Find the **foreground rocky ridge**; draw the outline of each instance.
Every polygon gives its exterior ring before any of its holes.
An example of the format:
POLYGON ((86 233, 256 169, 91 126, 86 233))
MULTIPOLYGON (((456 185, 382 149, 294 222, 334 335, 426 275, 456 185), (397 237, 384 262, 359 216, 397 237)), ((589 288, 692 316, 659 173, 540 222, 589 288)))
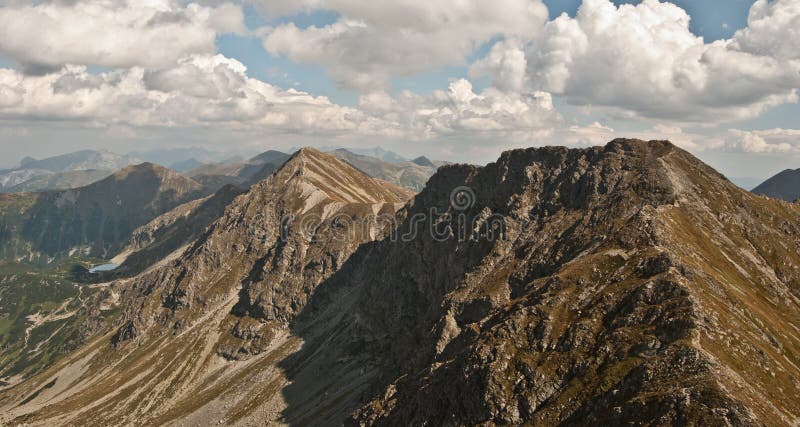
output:
POLYGON ((364 292, 355 305, 362 326, 375 341, 369 345, 378 356, 383 384, 370 394, 380 397, 356 411, 355 420, 370 424, 438 424, 521 423, 710 423, 791 425, 798 418, 798 299, 800 270, 797 206, 762 200, 745 193, 687 153, 667 143, 618 140, 599 150, 538 149, 506 153, 498 162, 483 169, 459 168, 450 171, 448 183, 441 174, 416 200, 421 206, 442 205, 445 189, 465 184, 474 189, 479 203, 468 212, 471 222, 489 213, 502 215, 506 239, 493 243, 423 240, 385 246, 373 256, 391 262, 346 279, 364 292))
POLYGON ((309 149, 299 153, 274 175, 235 200, 223 216, 176 262, 116 286, 124 311, 117 327, 43 374, 0 395, 0 406, 17 422, 103 424, 190 422, 318 424, 433 424, 437 425, 601 423, 792 425, 800 416, 800 336, 800 207, 747 194, 684 151, 662 141, 615 140, 605 147, 580 150, 549 148, 510 151, 488 167, 444 166, 396 217, 403 221, 394 232, 376 221, 349 240, 334 239, 344 217, 371 218, 374 213, 392 213, 406 195, 309 149))

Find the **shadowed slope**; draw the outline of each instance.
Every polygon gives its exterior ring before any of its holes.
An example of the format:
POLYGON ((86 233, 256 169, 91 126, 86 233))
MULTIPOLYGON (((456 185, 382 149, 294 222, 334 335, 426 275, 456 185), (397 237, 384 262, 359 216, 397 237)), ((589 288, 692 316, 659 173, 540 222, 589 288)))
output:
POLYGON ((3 195, 0 199, 0 227, 10 237, 0 242, 0 250, 5 258, 19 258, 31 261, 63 257, 79 251, 83 254, 101 258, 109 256, 119 251, 133 230, 178 205, 203 196, 203 187, 194 181, 175 172, 153 164, 146 163, 127 167, 103 180, 78 189, 31 194, 27 193, 3 195))
MULTIPOLYGON (((336 424, 336 418, 353 410, 358 423, 385 425, 574 424, 614 423, 793 424, 798 416, 800 341, 798 337, 800 274, 800 209, 795 205, 759 199, 741 190, 689 154, 665 142, 617 140, 604 147, 581 150, 549 148, 511 151, 484 168, 458 166, 441 168, 407 212, 408 219, 434 208, 453 214, 444 224, 457 231, 459 212, 478 233, 465 240, 436 238, 427 232, 410 241, 385 241, 364 249, 351 259, 359 261, 321 286, 296 327, 307 343, 303 350, 284 364, 293 383, 283 392, 289 406, 283 414, 295 425, 320 422, 336 424), (461 213, 450 207, 450 191, 465 185, 473 190, 477 203, 461 213), (500 215, 505 239, 492 240, 482 221, 500 215), (368 385, 359 395, 346 385, 356 379, 368 385), (325 374, 326 381, 316 380, 308 367, 325 374), (339 297, 331 297, 327 289, 338 289, 339 297)), ((410 221, 400 231, 410 231, 410 221)))

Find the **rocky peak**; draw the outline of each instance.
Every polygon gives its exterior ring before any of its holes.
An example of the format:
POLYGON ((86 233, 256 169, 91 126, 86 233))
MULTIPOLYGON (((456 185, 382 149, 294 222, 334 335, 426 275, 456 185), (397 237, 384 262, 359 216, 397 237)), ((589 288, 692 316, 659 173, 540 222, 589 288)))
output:
MULTIPOLYGON (((362 292, 346 325, 360 325, 359 339, 370 343, 371 359, 384 363, 373 402, 357 411, 356 421, 365 424, 397 423, 520 424, 590 422, 634 423, 646 420, 702 420, 734 424, 780 419, 787 425, 797 418, 796 401, 770 389, 800 390, 800 384, 768 373, 776 371, 797 373, 798 346, 782 325, 800 322, 797 300, 800 258, 794 248, 800 243, 797 207, 759 200, 738 188, 695 157, 665 141, 619 140, 602 147, 577 150, 553 147, 509 151, 487 167, 449 166, 441 168, 408 210, 409 219, 432 206, 447 210, 453 188, 465 187, 471 190, 472 203, 438 225, 455 231, 461 223, 469 224, 469 239, 437 239, 424 232, 411 242, 384 242, 361 263, 364 270, 342 276, 341 281, 362 292), (492 240, 481 222, 493 217, 505 238, 492 240), (792 352, 791 363, 778 355, 792 352), (777 344, 755 337, 771 336, 777 344)), ((401 234, 411 229, 408 222, 401 225, 401 234)))
MULTIPOLYGON (((306 148, 297 152, 268 178, 252 186, 248 192, 233 201, 222 216, 209 227, 206 233, 173 264, 139 278, 127 291, 128 313, 116 340, 123 342, 149 330, 158 334, 169 328, 185 329, 203 313, 220 309, 219 303, 234 301, 234 306, 228 306, 234 323, 244 318, 266 321, 286 322, 301 310, 317 284, 335 272, 362 243, 379 238, 385 226, 376 220, 381 214, 390 217, 413 195, 410 191, 373 179, 336 158, 313 149, 306 148), (344 238, 336 238, 336 233, 349 232, 344 238)), ((259 352, 257 344, 246 340, 236 345, 226 345, 225 355, 236 357, 259 352)))
POLYGON ((304 187, 308 192, 308 185, 322 192, 331 200, 341 203, 401 203, 408 199, 413 193, 389 183, 374 179, 343 161, 329 154, 324 153, 312 148, 302 148, 293 155, 275 174, 275 180, 284 180, 287 184, 291 182, 304 187))
POLYGON ((424 156, 420 156, 412 160, 412 163, 416 164, 420 166, 429 167, 435 167, 434 163, 431 160, 424 156))

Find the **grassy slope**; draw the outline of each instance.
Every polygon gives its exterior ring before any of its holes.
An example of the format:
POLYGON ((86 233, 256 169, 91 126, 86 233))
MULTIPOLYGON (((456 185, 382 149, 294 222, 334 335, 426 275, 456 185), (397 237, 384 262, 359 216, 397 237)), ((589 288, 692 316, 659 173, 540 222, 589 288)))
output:
POLYGON ((91 312, 83 308, 101 293, 103 289, 79 284, 74 280, 72 271, 76 265, 87 266, 97 260, 71 260, 52 267, 42 268, 30 265, 13 263, 0 263, 0 378, 6 381, 17 375, 28 376, 54 363, 60 356, 73 350, 81 344, 89 327, 87 323, 91 312))

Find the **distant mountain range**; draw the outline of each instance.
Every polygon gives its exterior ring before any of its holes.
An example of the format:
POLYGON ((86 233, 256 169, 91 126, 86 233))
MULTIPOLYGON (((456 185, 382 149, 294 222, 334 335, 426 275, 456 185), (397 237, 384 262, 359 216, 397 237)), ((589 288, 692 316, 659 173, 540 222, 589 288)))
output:
POLYGON ((433 162, 424 157, 420 157, 412 161, 405 160, 394 162, 385 161, 378 158, 360 154, 357 154, 345 149, 338 149, 330 152, 330 154, 347 162, 358 169, 372 176, 410 189, 414 191, 421 191, 424 187, 428 179, 435 173, 439 166, 446 164, 445 162, 433 162))
POLYGON ((183 172, 192 169, 191 163, 195 163, 195 168, 201 164, 216 163, 234 161, 237 156, 227 152, 209 150, 201 147, 179 147, 177 148, 146 150, 134 151, 128 154, 128 155, 146 162, 150 162, 183 172))
MULTIPOLYGON (((372 147, 366 148, 334 146, 322 146, 317 149, 323 152, 334 152, 338 150, 345 150, 351 153, 374 158, 389 163, 400 163, 407 162, 411 159, 402 156, 390 150, 387 150, 381 147, 372 147)), ((299 146, 289 150, 293 152, 299 150, 299 146)))
MULTIPOLYGON (((128 165, 146 162, 157 164, 186 174, 213 191, 230 184, 245 188, 265 177, 288 159, 289 154, 271 150, 247 159, 201 148, 193 147, 133 152, 127 155, 119 155, 106 151, 86 150, 39 160, 28 158, 23 159, 18 167, 0 171, 0 192, 35 192, 78 188, 95 182, 128 165)), ((410 160, 390 151, 377 147, 366 149, 336 149, 339 157, 349 156, 352 163, 379 178, 419 191, 429 176, 440 166, 447 163, 431 161, 424 157, 410 160)))
POLYGON ((52 157, 40 160, 26 158, 22 160, 19 167, 0 171, 0 192, 36 191, 56 189, 75 188, 89 184, 129 165, 141 162, 137 158, 130 156, 124 156, 106 151, 85 150, 52 157))

